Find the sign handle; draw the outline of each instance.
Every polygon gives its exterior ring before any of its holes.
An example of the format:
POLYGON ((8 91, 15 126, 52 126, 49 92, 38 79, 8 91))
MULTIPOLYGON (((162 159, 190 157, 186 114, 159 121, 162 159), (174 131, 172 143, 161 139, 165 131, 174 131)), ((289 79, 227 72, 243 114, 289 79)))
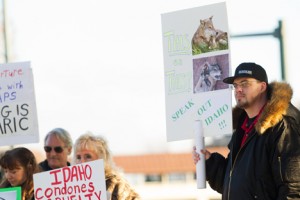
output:
POLYGON ((202 125, 202 121, 200 120, 196 120, 195 123, 195 140, 196 152, 199 153, 200 157, 200 160, 197 162, 196 167, 197 186, 198 189, 202 189, 206 188, 206 176, 205 159, 205 155, 200 152, 201 149, 204 149, 205 146, 204 141, 204 137, 202 125))

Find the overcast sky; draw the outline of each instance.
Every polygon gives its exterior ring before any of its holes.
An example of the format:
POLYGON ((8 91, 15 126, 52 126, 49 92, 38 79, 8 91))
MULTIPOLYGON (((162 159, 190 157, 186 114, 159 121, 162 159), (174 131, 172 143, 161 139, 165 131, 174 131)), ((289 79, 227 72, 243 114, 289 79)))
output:
MULTIPOLYGON (((164 72, 162 46, 161 14, 173 11, 201 6, 222 1, 182 0, 113 0, 109 1, 89 0, 84 1, 74 0, 25 0, 7 0, 6 5, 10 62, 31 61, 34 77, 41 143, 47 132, 56 127, 66 128, 72 135, 74 140, 81 134, 88 130, 106 137, 114 154, 134 154, 175 151, 191 151, 193 141, 166 142, 164 83, 164 72)), ((290 1, 268 0, 264 1, 254 0, 248 1, 228 0, 227 4, 229 28, 232 35, 245 33, 272 32, 278 25, 278 19, 284 20, 285 26, 286 63, 288 68, 287 79, 294 88, 294 102, 299 107, 300 97, 298 85, 298 75, 293 72, 299 67, 297 56, 300 32, 298 23, 300 6, 298 0, 290 1)), ((261 37, 244 39, 231 39, 231 63, 234 69, 240 62, 253 61, 264 66, 269 74, 270 80, 281 80, 278 41, 272 37, 261 37)), ((42 143, 38 147, 42 148, 42 143)))

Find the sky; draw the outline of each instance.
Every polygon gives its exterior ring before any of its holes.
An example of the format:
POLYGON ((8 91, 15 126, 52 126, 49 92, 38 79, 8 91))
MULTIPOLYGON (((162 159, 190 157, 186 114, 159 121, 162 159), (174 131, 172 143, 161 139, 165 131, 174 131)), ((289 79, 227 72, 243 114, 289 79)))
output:
MULTIPOLYGON (((60 127, 64 128, 70 132, 74 140, 87 131, 102 135, 107 139, 112 152, 116 155, 191 151, 194 142, 190 140, 171 142, 166 141, 164 76, 161 15, 165 13, 216 3, 224 1, 185 0, 129 0, 125 1, 117 0, 106 1, 92 0, 81 1, 77 0, 25 0, 8 0, 6 4, 6 12, 9 62, 30 61, 33 70, 36 100, 37 104, 40 144, 31 144, 27 146, 42 148, 44 135, 53 128, 60 127)), ((293 102, 299 109, 300 105, 300 99, 298 75, 294 73, 298 67, 297 55, 299 44, 300 29, 297 22, 299 18, 300 3, 296 0, 250 0, 227 0, 228 24, 231 35, 251 33, 272 32, 278 25, 278 20, 283 20, 284 26, 286 71, 286 81, 290 83, 294 90, 293 102)), ((269 80, 277 80, 281 82, 279 48, 278 41, 272 37, 235 38, 230 38, 231 63, 233 71, 240 62, 253 61, 265 67, 269 75, 269 80)))

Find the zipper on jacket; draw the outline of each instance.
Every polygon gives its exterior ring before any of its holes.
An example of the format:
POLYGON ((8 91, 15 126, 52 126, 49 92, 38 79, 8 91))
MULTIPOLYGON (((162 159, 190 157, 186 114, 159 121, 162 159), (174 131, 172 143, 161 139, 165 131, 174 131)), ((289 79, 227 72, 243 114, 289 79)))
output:
POLYGON ((279 168, 279 172, 281 180, 283 181, 282 171, 281 164, 281 158, 282 157, 278 156, 279 168))
POLYGON ((234 169, 235 163, 240 152, 243 147, 241 148, 240 148, 236 156, 235 157, 234 161, 233 162, 232 164, 231 162, 231 167, 229 177, 229 181, 228 192, 227 196, 228 200, 229 200, 231 187, 231 177, 234 169))
MULTIPOLYGON (((230 195, 231 179, 231 178, 234 168, 237 158, 241 150, 245 147, 248 142, 249 144, 250 139, 253 137, 254 137, 255 134, 253 134, 247 139, 249 140, 246 140, 245 144, 240 148, 239 149, 238 153, 237 153, 233 162, 233 164, 231 161, 231 167, 229 177, 229 181, 228 192, 227 196, 228 200, 229 200, 230 195)), ((233 148, 233 143, 232 145, 232 150, 233 148)), ((280 157, 279 158, 280 160, 280 157)))

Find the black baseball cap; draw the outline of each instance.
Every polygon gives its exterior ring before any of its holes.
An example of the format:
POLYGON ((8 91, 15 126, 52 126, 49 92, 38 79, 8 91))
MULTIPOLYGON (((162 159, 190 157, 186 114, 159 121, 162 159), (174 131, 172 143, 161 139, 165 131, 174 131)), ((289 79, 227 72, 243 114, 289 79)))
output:
POLYGON ((242 63, 236 68, 234 76, 223 79, 223 82, 228 84, 232 84, 233 83, 235 78, 242 77, 247 77, 256 79, 260 81, 265 82, 268 84, 268 78, 265 69, 259 65, 255 63, 251 62, 245 62, 247 63, 242 63))

